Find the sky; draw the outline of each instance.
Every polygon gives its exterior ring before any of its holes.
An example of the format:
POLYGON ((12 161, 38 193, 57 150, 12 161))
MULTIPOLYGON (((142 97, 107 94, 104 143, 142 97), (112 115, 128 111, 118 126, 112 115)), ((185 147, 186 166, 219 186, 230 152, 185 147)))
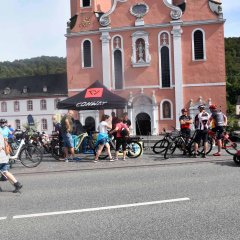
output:
MULTIPOLYGON (((51 56, 66 57, 66 39, 64 35, 66 32, 66 24, 70 17, 70 0, 0 0, 0 27, 1 31, 0 38, 0 61, 10 61, 41 56, 51 56)), ((224 17, 227 20, 225 24, 225 37, 240 37, 240 0, 222 0, 224 17)), ((186 0, 190 2, 194 0, 186 0)))

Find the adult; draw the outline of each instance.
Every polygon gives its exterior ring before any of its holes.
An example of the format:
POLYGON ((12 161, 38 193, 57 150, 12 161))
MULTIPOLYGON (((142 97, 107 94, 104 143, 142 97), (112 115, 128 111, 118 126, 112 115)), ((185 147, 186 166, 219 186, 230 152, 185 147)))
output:
MULTIPOLYGON (((13 175, 13 174, 9 172, 9 155, 10 153, 7 147, 8 142, 7 144, 6 138, 5 140, 2 133, 2 130, 0 130, 0 173, 8 180, 13 184, 15 188, 13 191, 15 193, 16 193, 22 188, 22 184, 18 181, 17 180, 13 175)), ((1 189, 0 187, 0 191, 2 191, 1 189)))
POLYGON ((191 125, 193 122, 193 121, 190 115, 188 115, 188 110, 185 108, 184 107, 181 111, 182 114, 179 118, 181 133, 184 137, 184 138, 189 139, 191 135, 191 125))
POLYGON ((208 136, 209 120, 210 116, 205 110, 205 106, 203 105, 199 105, 198 107, 199 113, 195 116, 194 121, 195 127, 197 132, 194 141, 194 157, 196 158, 198 154, 198 150, 199 146, 202 140, 204 148, 204 152, 202 155, 203 158, 206 158, 206 154, 208 147, 208 136))
MULTIPOLYGON (((117 117, 115 112, 113 112, 111 113, 112 121, 112 127, 111 131, 115 129, 116 127, 116 125, 118 121, 118 117, 117 117)), ((116 138, 116 132, 113 132, 112 134, 114 137, 115 140, 116 138)))
POLYGON ((121 118, 119 118, 117 123, 115 129, 109 132, 112 133, 116 132, 116 151, 115 160, 118 160, 119 151, 121 146, 122 146, 123 154, 123 159, 125 162, 126 158, 126 144, 127 146, 126 138, 129 134, 129 129, 127 125, 123 123, 123 119, 121 118))
POLYGON ((128 114, 129 113, 125 112, 123 114, 123 123, 127 125, 128 127, 129 129, 131 125, 131 122, 129 118, 128 119, 128 114))
POLYGON ((63 140, 63 144, 65 156, 65 162, 69 162, 68 161, 73 159, 74 157, 74 147, 72 135, 73 127, 73 120, 74 112, 71 110, 69 110, 67 114, 63 116, 62 120, 61 121, 61 133, 63 140))
POLYGON ((4 138, 8 139, 9 135, 14 133, 9 129, 7 120, 5 119, 1 119, 1 124, 2 134, 4 138))
POLYGON ((209 106, 210 112, 211 110, 211 115, 209 120, 212 124, 212 130, 216 135, 218 150, 218 152, 214 153, 213 156, 221 156, 222 142, 221 138, 224 131, 224 126, 228 125, 227 124, 227 118, 225 114, 224 114, 219 110, 218 110, 216 105, 213 104, 209 106))
POLYGON ((109 131, 112 127, 112 120, 110 116, 108 115, 103 114, 101 120, 100 124, 99 122, 98 131, 99 131, 97 141, 97 151, 95 157, 94 162, 98 162, 99 155, 100 155, 105 145, 109 158, 109 161, 114 161, 111 154, 109 142, 108 144, 108 129, 109 131))

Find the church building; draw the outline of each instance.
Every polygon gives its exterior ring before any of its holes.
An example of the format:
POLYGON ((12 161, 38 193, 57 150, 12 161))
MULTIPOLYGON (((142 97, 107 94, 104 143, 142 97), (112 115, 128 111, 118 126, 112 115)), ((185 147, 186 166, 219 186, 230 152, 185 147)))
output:
MULTIPOLYGON (((182 108, 187 108, 192 116, 196 115, 198 104, 205 104, 207 108, 211 103, 217 104, 226 113, 226 90, 225 67, 224 34, 224 22, 221 4, 221 0, 104 0, 70 0, 71 8, 71 15, 66 34, 68 92, 70 97, 77 94, 97 80, 101 81, 110 90, 128 100, 128 108, 122 111, 127 111, 132 124, 132 134, 149 135, 158 135, 163 128, 171 130, 172 126, 179 128, 179 118, 182 108)), ((78 114, 83 125, 98 124, 101 111, 82 111, 78 114)))

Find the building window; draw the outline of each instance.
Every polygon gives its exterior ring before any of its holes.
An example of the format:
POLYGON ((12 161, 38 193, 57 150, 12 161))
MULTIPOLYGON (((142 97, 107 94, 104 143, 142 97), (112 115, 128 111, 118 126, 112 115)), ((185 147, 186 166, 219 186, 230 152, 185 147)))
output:
POLYGON ((7 103, 6 102, 2 102, 1 105, 1 111, 3 112, 7 112, 7 103))
POLYGON ((148 33, 143 31, 139 31, 132 34, 132 55, 131 60, 133 68, 134 67, 145 67, 150 65, 151 57, 149 51, 149 46, 148 33))
POLYGON ((15 129, 21 129, 21 123, 19 119, 16 119, 15 122, 15 129))
POLYGON ((57 109, 58 104, 60 101, 60 99, 55 99, 54 102, 54 108, 57 109))
POLYGON ((33 101, 32 100, 28 100, 27 103, 27 111, 33 111, 33 101))
POLYGON ((159 50, 159 60, 160 78, 160 86, 163 88, 167 88, 171 87, 171 50, 170 52, 171 47, 170 42, 170 34, 167 32, 161 32, 159 35, 159 41, 158 39, 159 45, 158 44, 159 50))
POLYGON ((91 5, 91 0, 81 0, 81 7, 90 7, 91 5))
POLYGON ((48 130, 47 119, 42 119, 41 122, 41 127, 42 131, 44 131, 48 130))
POLYGON ((92 44, 90 40, 85 40, 82 45, 82 57, 83 61, 82 66, 83 68, 87 68, 92 67, 93 63, 92 65, 92 44))
POLYGON ((20 111, 20 105, 19 101, 14 101, 14 111, 16 112, 20 111))
POLYGON ((113 85, 115 89, 123 89, 123 45, 122 41, 123 41, 121 36, 115 36, 117 37, 113 37, 112 43, 113 55, 113 60, 114 58, 113 65, 113 85))
POLYGON ((162 100, 161 105, 161 119, 165 120, 168 119, 173 119, 173 109, 172 105, 173 106, 171 101, 169 100, 162 100))
POLYGON ((47 110, 47 104, 45 99, 42 99, 40 102, 40 109, 43 110, 47 110))
POLYGON ((199 29, 195 30, 194 30, 192 34, 192 46, 193 56, 193 60, 206 60, 205 47, 205 34, 203 30, 199 29))

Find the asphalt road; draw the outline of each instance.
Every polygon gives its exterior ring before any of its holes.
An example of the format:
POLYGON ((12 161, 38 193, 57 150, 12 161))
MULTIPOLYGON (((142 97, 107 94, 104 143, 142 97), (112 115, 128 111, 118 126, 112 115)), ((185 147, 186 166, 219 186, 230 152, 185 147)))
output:
POLYGON ((4 192, 0 193, 0 239, 17 240, 54 239, 113 240, 140 240, 161 239, 168 240, 196 239, 217 240, 240 239, 240 194, 239 190, 240 176, 240 168, 235 166, 233 162, 224 161, 220 162, 208 162, 184 164, 156 165, 142 167, 94 169, 85 170, 52 172, 18 175, 24 185, 22 193, 16 194, 11 193, 12 187, 7 182, 1 183, 4 192))

